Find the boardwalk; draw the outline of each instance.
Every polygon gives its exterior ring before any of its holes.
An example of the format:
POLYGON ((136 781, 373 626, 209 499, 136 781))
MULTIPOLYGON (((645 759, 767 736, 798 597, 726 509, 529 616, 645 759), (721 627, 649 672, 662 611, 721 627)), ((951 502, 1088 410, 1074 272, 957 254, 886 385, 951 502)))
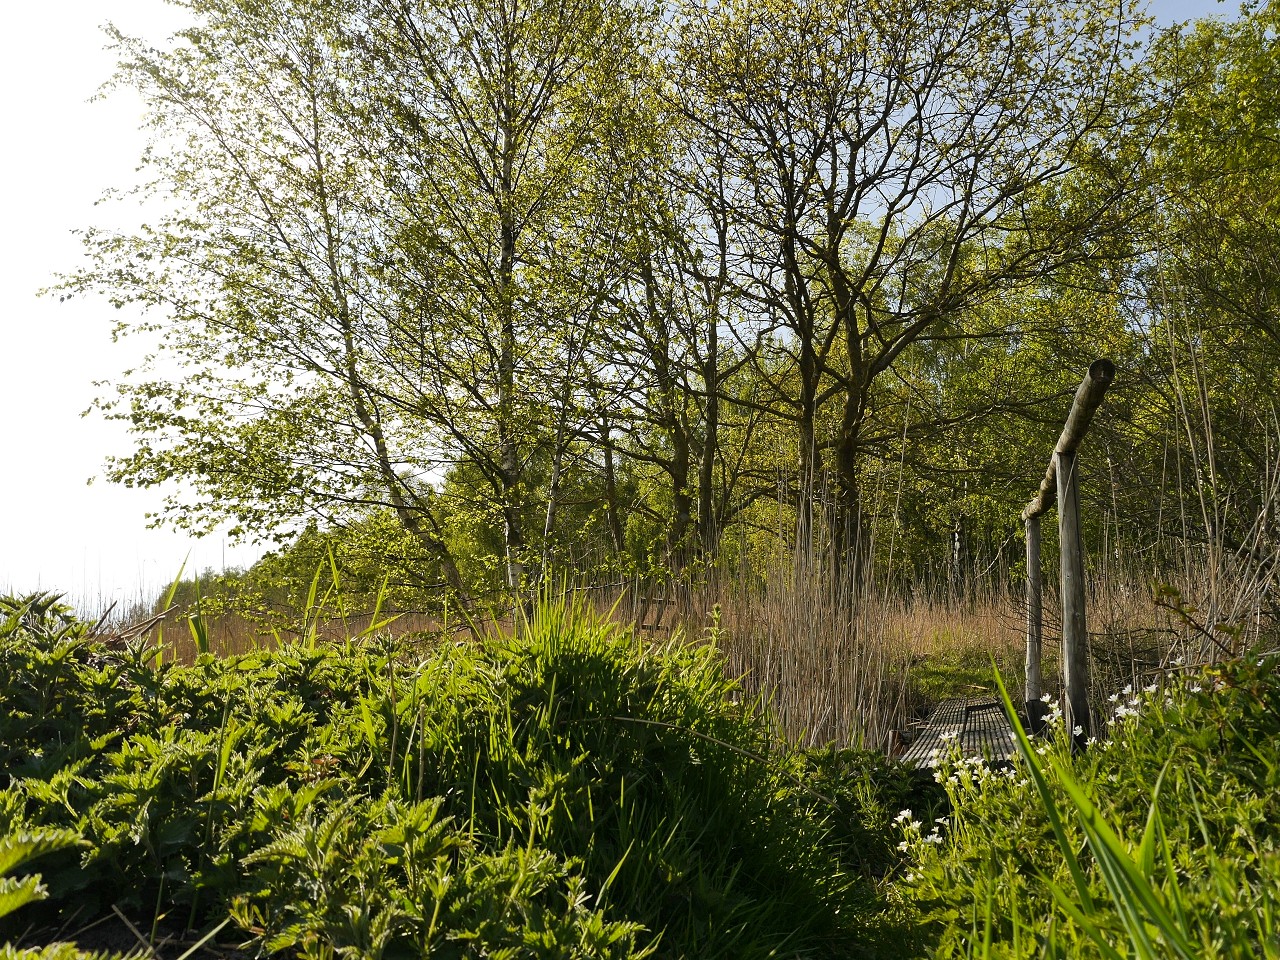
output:
POLYGON ((902 757, 904 761, 927 767, 937 754, 950 754, 957 740, 963 757, 984 757, 993 763, 1006 760, 1016 751, 1012 729, 999 701, 993 699, 979 700, 956 699, 943 702, 924 725, 919 728, 919 733, 902 757))

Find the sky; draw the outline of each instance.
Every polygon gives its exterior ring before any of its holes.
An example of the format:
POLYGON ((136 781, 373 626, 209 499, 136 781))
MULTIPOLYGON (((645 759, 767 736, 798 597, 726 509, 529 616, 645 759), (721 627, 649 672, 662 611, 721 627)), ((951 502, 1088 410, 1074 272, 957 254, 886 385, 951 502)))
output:
MULTIPOLYGON (((60 591, 87 614, 97 614, 114 601, 120 610, 160 595, 186 561, 186 572, 247 565, 260 555, 262 547, 234 544, 218 533, 196 541, 176 531, 148 529, 147 513, 159 510, 162 492, 117 487, 100 478, 105 458, 128 453, 131 442, 123 426, 84 412, 102 391, 93 381, 113 381, 140 358, 135 347, 110 342, 115 311, 103 301, 80 299, 63 303, 36 295, 58 272, 76 268, 81 247, 71 230, 104 222, 94 204, 107 187, 130 185, 145 139, 138 129, 142 105, 127 92, 88 102, 115 65, 100 28, 108 19, 128 33, 159 42, 184 24, 183 12, 160 0, 61 0, 9 5, 0 37, 0 270, 0 593, 60 591)), ((1235 16, 1235 0, 1154 0, 1150 9, 1162 25, 1208 14, 1235 16)))

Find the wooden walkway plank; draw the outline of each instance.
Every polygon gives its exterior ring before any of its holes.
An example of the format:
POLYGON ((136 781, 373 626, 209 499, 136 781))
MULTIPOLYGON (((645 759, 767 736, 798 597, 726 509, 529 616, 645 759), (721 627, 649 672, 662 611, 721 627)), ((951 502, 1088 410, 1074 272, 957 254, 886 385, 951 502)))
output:
POLYGON ((1012 729, 999 700, 947 700, 939 705, 901 759, 920 766, 935 766, 938 758, 950 754, 958 742, 961 757, 982 757, 993 763, 1002 762, 1012 757, 1016 749, 1012 729))

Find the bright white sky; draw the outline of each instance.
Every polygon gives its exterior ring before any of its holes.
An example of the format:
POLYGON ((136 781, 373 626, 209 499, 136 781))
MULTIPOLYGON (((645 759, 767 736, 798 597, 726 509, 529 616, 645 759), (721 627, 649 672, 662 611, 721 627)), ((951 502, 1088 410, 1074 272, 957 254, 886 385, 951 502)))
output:
MULTIPOLYGON (((159 507, 160 493, 119 488, 100 480, 87 487, 108 454, 128 452, 130 442, 122 426, 81 415, 96 394, 93 380, 111 380, 140 358, 130 345, 112 345, 109 334, 114 312, 106 303, 82 300, 61 303, 34 295, 58 270, 75 267, 81 250, 70 230, 101 221, 92 204, 106 187, 131 184, 143 141, 138 131, 140 103, 124 93, 94 104, 85 102, 112 72, 113 60, 98 26, 110 19, 127 32, 159 42, 184 23, 182 12, 159 0, 58 0, 8 5, 0 41, 0 89, 4 96, 0 125, 0 339, 0 593, 56 589, 91 613, 118 599, 122 606, 158 595, 175 576, 189 550, 188 572, 253 562, 260 548, 231 545, 218 535, 197 542, 172 532, 147 529, 146 513, 159 507)), ((1210 13, 1234 16, 1237 4, 1202 0, 1154 0, 1152 7, 1162 24, 1210 13)))

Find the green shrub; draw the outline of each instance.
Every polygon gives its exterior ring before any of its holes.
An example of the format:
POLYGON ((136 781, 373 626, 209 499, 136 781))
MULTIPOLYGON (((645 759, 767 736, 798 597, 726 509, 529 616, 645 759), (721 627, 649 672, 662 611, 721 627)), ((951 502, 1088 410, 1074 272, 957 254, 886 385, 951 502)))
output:
POLYGON ((975 761, 954 760, 937 771, 954 807, 950 819, 923 827, 915 816, 904 817, 904 846, 915 858, 900 882, 903 897, 918 909, 936 956, 1032 957, 1209 956, 1250 958, 1280 956, 1280 694, 1280 658, 1256 658, 1114 697, 1106 738, 1073 757, 1064 731, 1051 742, 1025 746, 1016 765, 998 773, 975 761))
POLYGON ((897 798, 893 765, 876 766, 832 803, 823 792, 835 771, 859 768, 854 755, 809 760, 779 746, 766 720, 741 704, 711 645, 653 647, 580 611, 549 604, 515 634, 479 643, 443 643, 423 655, 384 638, 313 649, 294 647, 219 660, 205 654, 190 666, 158 663, 148 647, 106 650, 57 604, 8 601, 10 616, 0 635, 0 747, 10 773, 0 797, 16 828, 67 828, 88 844, 80 855, 49 858, 50 905, 121 906, 145 917, 163 911, 201 927, 231 914, 269 951, 287 950, 308 957, 489 956, 884 956, 901 937, 869 875, 886 870, 887 797, 897 798))
MULTIPOLYGON (((0 805, 0 919, 5 918, 20 908, 44 899, 49 895, 38 874, 15 875, 33 860, 78 846, 80 842, 76 834, 63 830, 47 830, 27 831, 14 829, 11 809, 0 805)), ((0 960, 120 960, 107 954, 86 954, 70 943, 54 943, 41 948, 18 949, 5 941, 0 947, 0 960)))

